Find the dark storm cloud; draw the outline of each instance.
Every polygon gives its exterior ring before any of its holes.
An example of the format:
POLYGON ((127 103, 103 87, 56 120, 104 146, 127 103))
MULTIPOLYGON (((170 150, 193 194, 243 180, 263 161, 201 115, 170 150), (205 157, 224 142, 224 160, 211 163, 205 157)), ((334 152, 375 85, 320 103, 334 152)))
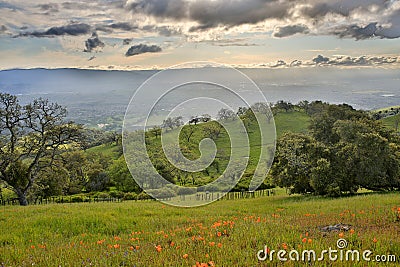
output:
POLYGON ((128 0, 125 7, 135 15, 143 14, 161 20, 165 19, 184 22, 198 22, 189 29, 189 33, 205 31, 212 28, 221 27, 228 28, 245 24, 254 24, 271 19, 275 19, 279 21, 292 21, 293 25, 277 27, 273 35, 278 38, 290 36, 297 33, 302 33, 306 34, 310 32, 309 27, 313 26, 313 32, 336 35, 340 38, 352 38, 360 40, 372 37, 381 38, 400 38, 400 9, 394 5, 396 1, 384 0, 356 0, 352 1, 326 0, 304 0, 300 1, 286 0, 250 0, 246 1, 232 0, 172 0, 168 1, 162 0, 128 0), (356 23, 354 18, 363 17, 367 18, 373 14, 382 14, 378 21, 373 21, 360 25, 356 23), (339 17, 343 17, 347 23, 340 26, 334 26, 339 17), (335 30, 326 31, 327 20, 333 21, 330 26, 335 30), (303 24, 295 24, 300 17, 303 24))
POLYGON ((167 18, 181 21, 185 20, 190 21, 197 21, 199 25, 191 28, 191 31, 200 31, 219 26, 225 26, 230 27, 245 24, 254 24, 265 20, 269 18, 275 18, 277 19, 288 16, 289 8, 293 3, 289 1, 267 0, 251 0, 247 1, 229 0, 202 0, 204 1, 197 0, 193 1, 175 0, 170 1, 158 0, 135 0, 133 1, 128 1, 126 7, 135 14, 139 13, 149 15, 158 18, 163 19, 167 18))
POLYGON ((391 26, 382 27, 377 30, 376 35, 380 36, 382 38, 386 38, 390 39, 399 38, 400 36, 400 9, 399 9, 395 11, 388 17, 388 22, 391 26))
POLYGON ((302 33, 306 34, 309 33, 309 28, 305 25, 299 24, 297 25, 289 25, 281 27, 276 27, 273 34, 274 37, 281 38, 290 36, 294 35, 298 33, 302 33))
POLYGON ((329 62, 329 58, 327 57, 321 56, 323 55, 318 55, 317 57, 313 58, 314 59, 312 61, 316 64, 326 63, 329 62))
POLYGON ((362 40, 370 38, 382 38, 392 39, 400 37, 400 18, 397 24, 392 22, 390 26, 386 27, 378 26, 378 23, 376 22, 371 23, 363 27, 362 26, 354 25, 336 28, 332 33, 342 38, 353 38, 357 40, 362 40))
POLYGON ((188 3, 183 0, 173 0, 169 1, 159 0, 137 0, 135 1, 127 1, 126 8, 134 13, 138 13, 150 15, 155 17, 164 18, 171 18, 179 20, 186 18, 188 16, 187 11, 188 13, 188 3))
POLYGON ((364 27, 359 26, 357 25, 353 25, 342 27, 340 27, 336 29, 332 32, 333 34, 338 36, 341 38, 354 38, 357 40, 361 40, 376 37, 376 33, 378 29, 377 25, 377 21, 369 24, 364 27))
POLYGON ((53 27, 45 31, 38 31, 23 33, 18 36, 21 36, 45 37, 60 36, 67 35, 75 36, 82 35, 90 33, 91 29, 90 25, 83 23, 79 23, 77 24, 72 24, 64 26, 57 27, 53 27))
POLYGON ((353 38, 357 40, 361 40, 371 38, 386 38, 391 39, 400 37, 400 10, 392 6, 396 1, 384 0, 355 0, 353 1, 320 1, 301 9, 300 13, 305 17, 311 19, 312 23, 317 23, 325 19, 329 15, 336 15, 341 16, 349 20, 349 24, 337 27, 332 31, 330 33, 341 38, 353 38), (351 23, 352 17, 355 13, 360 17, 364 17, 368 18, 368 14, 371 14, 370 8, 374 9, 373 14, 382 14, 378 21, 372 21, 363 26, 355 23, 351 23))
POLYGON ((183 34, 182 33, 179 29, 172 28, 174 27, 164 26, 157 26, 153 28, 154 31, 159 33, 160 35, 168 37, 171 36, 183 34))
POLYGON ((145 53, 153 53, 160 52, 162 51, 161 47, 157 46, 158 45, 154 45, 138 44, 140 45, 135 45, 130 47, 126 53, 125 55, 126 57, 133 56, 145 53))
POLYGON ((132 38, 125 38, 127 39, 123 39, 123 45, 128 45, 132 42, 132 38))
POLYGON ((95 31, 90 38, 86 41, 85 42, 85 47, 84 52, 92 52, 94 49, 99 48, 103 48, 105 45, 98 37, 97 33, 95 31))
POLYGON ((129 31, 136 30, 138 27, 126 22, 116 22, 118 23, 114 23, 104 26, 113 29, 123 30, 125 31, 129 31))

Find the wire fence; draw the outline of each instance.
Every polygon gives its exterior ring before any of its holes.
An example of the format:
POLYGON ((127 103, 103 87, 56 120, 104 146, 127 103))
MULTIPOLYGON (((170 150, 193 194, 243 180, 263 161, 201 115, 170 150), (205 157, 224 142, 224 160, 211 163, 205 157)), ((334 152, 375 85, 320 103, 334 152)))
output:
MULTIPOLYGON (((57 196, 53 197, 45 198, 40 197, 34 200, 28 201, 29 205, 39 205, 54 204, 77 203, 96 203, 103 202, 107 203, 129 201, 156 201, 149 196, 145 197, 138 195, 134 197, 129 199, 114 197, 108 197, 86 196, 57 196)), ((181 200, 185 201, 187 198, 192 199, 192 198, 197 201, 229 200, 242 199, 246 199, 267 196, 272 196, 276 194, 274 189, 264 189, 266 190, 249 191, 233 192, 229 192, 221 197, 221 193, 215 192, 203 192, 188 196, 180 196, 181 200)), ((14 198, 10 199, 0 199, 0 205, 19 205, 19 201, 18 198, 14 198)))

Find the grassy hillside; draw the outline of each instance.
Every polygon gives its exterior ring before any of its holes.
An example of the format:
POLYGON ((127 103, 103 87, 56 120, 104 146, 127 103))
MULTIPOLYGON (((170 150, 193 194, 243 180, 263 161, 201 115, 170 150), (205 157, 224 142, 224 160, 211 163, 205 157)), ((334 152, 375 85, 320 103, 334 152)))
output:
POLYGON ((396 125, 400 126, 400 114, 398 114, 396 115, 384 118, 381 120, 383 124, 384 125, 389 128, 394 129, 396 129, 396 125))
MULTIPOLYGON (((284 132, 306 132, 308 127, 310 123, 310 118, 305 112, 299 111, 292 111, 288 112, 281 112, 274 116, 275 121, 276 131, 277 137, 281 136, 284 132)), ((100 152, 106 155, 114 157, 118 154, 118 148, 113 142, 112 144, 102 145, 88 149, 88 151, 93 152, 100 152)), ((252 124, 250 135, 250 146, 253 147, 260 145, 254 142, 259 138, 259 133, 256 126, 252 124)), ((216 140, 217 144, 221 147, 229 149, 229 139, 226 133, 222 133, 216 140)), ((204 136, 202 132, 202 128, 201 124, 196 126, 197 129, 191 138, 193 141, 193 143, 199 142, 204 136)), ((192 152, 198 153, 198 151, 194 149, 198 147, 196 145, 192 152)), ((168 139, 168 133, 165 138, 168 139)))
POLYGON ((87 150, 87 152, 92 153, 101 153, 105 156, 108 156, 114 159, 115 159, 118 157, 120 149, 121 148, 114 143, 109 143, 111 144, 104 144, 99 146, 93 147, 87 150))
MULTIPOLYGON (((226 168, 230 159, 231 147, 231 139, 236 137, 241 140, 239 131, 234 131, 233 135, 229 136, 223 129, 215 140, 217 148, 217 153, 215 163, 208 167, 206 171, 199 173, 188 173, 186 179, 192 183, 195 181, 196 185, 200 185, 205 184, 219 177, 226 168)), ((241 181, 238 185, 236 189, 247 188, 249 183, 253 176, 254 171, 258 163, 261 149, 261 139, 259 127, 255 122, 248 123, 248 134, 250 149, 250 154, 246 155, 246 143, 241 144, 235 143, 235 148, 238 153, 243 154, 243 157, 249 156, 249 163, 241 181)), ((275 117, 276 133, 278 137, 283 133, 288 131, 297 132, 306 132, 311 119, 305 112, 295 111, 289 112, 280 112, 275 117)), ((194 160, 200 156, 199 145, 200 141, 208 137, 204 130, 209 124, 215 124, 216 122, 188 126, 188 125, 183 126, 183 131, 190 127, 194 130, 188 141, 182 133, 180 139, 180 145, 183 150, 183 154, 188 158, 194 160)), ((154 162, 160 162, 161 158, 165 162, 167 162, 161 144, 161 138, 148 133, 147 138, 147 144, 150 155, 153 155, 154 162)), ((109 144, 92 148, 87 151, 92 152, 100 152, 115 159, 118 155, 119 148, 114 144, 109 144)), ((181 129, 181 128, 163 132, 163 138, 166 144, 171 144, 173 139, 181 129)), ((239 130, 239 120, 226 122, 228 126, 239 130)), ((269 136, 273 136, 273 127, 267 127, 269 136)), ((263 144, 272 147, 272 139, 270 139, 268 144, 263 144)), ((174 166, 169 165, 171 169, 174 166)), ((265 185, 268 185, 268 180, 265 185)))
MULTIPOLYGON (((338 238, 344 238, 348 243, 347 249, 372 250, 371 258, 377 255, 400 255, 400 217, 399 194, 390 194, 367 194, 349 198, 333 199, 313 197, 280 195, 250 199, 218 201, 210 205, 197 208, 187 209, 166 206, 158 202, 87 203, 81 204, 61 204, 29 207, 5 206, 0 208, 0 229, 8 229, 0 234, 0 262, 2 266, 197 266, 196 262, 205 266, 277 266, 279 261, 275 258, 273 263, 258 261, 256 253, 267 245, 271 249, 300 250, 312 249, 319 253, 324 249, 335 248, 338 238), (321 227, 341 223, 351 225, 351 230, 326 232, 321 231, 321 227)), ((315 266, 381 266, 375 262, 348 262, 342 261, 330 262, 326 256, 325 261, 315 266)), ((304 264, 289 261, 284 266, 301 266, 304 264)))
POLYGON ((301 111, 291 111, 289 112, 281 112, 274 116, 276 128, 277 135, 278 137, 282 135, 283 133, 288 132, 295 132, 299 133, 306 132, 310 123, 310 116, 308 116, 305 112, 301 111))

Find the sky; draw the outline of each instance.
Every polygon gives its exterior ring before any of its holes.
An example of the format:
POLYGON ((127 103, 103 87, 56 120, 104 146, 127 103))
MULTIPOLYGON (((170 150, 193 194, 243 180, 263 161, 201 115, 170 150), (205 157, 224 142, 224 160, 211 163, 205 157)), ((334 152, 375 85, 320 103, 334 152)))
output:
POLYGON ((259 68, 296 68, 322 66, 399 68, 400 64, 400 1, 396 0, 251 0, 102 0, 85 1, 51 0, 23 1, 25 0, 5 1, 0 0, 0 69, 27 68, 81 68, 104 69, 160 69, 185 62, 198 61, 210 61, 227 64, 237 67, 259 68))

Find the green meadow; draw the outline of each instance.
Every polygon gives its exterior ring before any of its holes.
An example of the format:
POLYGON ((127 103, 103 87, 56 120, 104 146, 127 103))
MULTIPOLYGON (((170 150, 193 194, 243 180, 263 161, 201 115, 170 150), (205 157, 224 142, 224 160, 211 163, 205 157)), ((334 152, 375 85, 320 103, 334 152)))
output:
POLYGON ((347 249, 372 250, 371 262, 361 261, 329 261, 326 257, 323 262, 287 261, 285 266, 301 266, 305 264, 313 266, 378 266, 386 264, 373 262, 375 255, 393 255, 400 256, 400 205, 398 193, 383 194, 367 193, 351 197, 336 199, 295 195, 289 196, 279 190, 275 196, 236 200, 221 200, 206 206, 195 208, 180 208, 168 206, 156 201, 127 201, 119 203, 102 203, 60 204, 24 207, 16 206, 4 206, 0 208, 0 227, 2 231, 0 238, 0 262, 2 266, 273 266, 278 265, 278 259, 262 261, 257 260, 257 252, 267 246, 272 250, 314 250, 318 253, 325 249, 336 248, 336 243, 339 238, 344 238, 348 243, 347 249), (339 224, 351 225, 348 230, 325 232, 320 230, 323 226, 339 224))

